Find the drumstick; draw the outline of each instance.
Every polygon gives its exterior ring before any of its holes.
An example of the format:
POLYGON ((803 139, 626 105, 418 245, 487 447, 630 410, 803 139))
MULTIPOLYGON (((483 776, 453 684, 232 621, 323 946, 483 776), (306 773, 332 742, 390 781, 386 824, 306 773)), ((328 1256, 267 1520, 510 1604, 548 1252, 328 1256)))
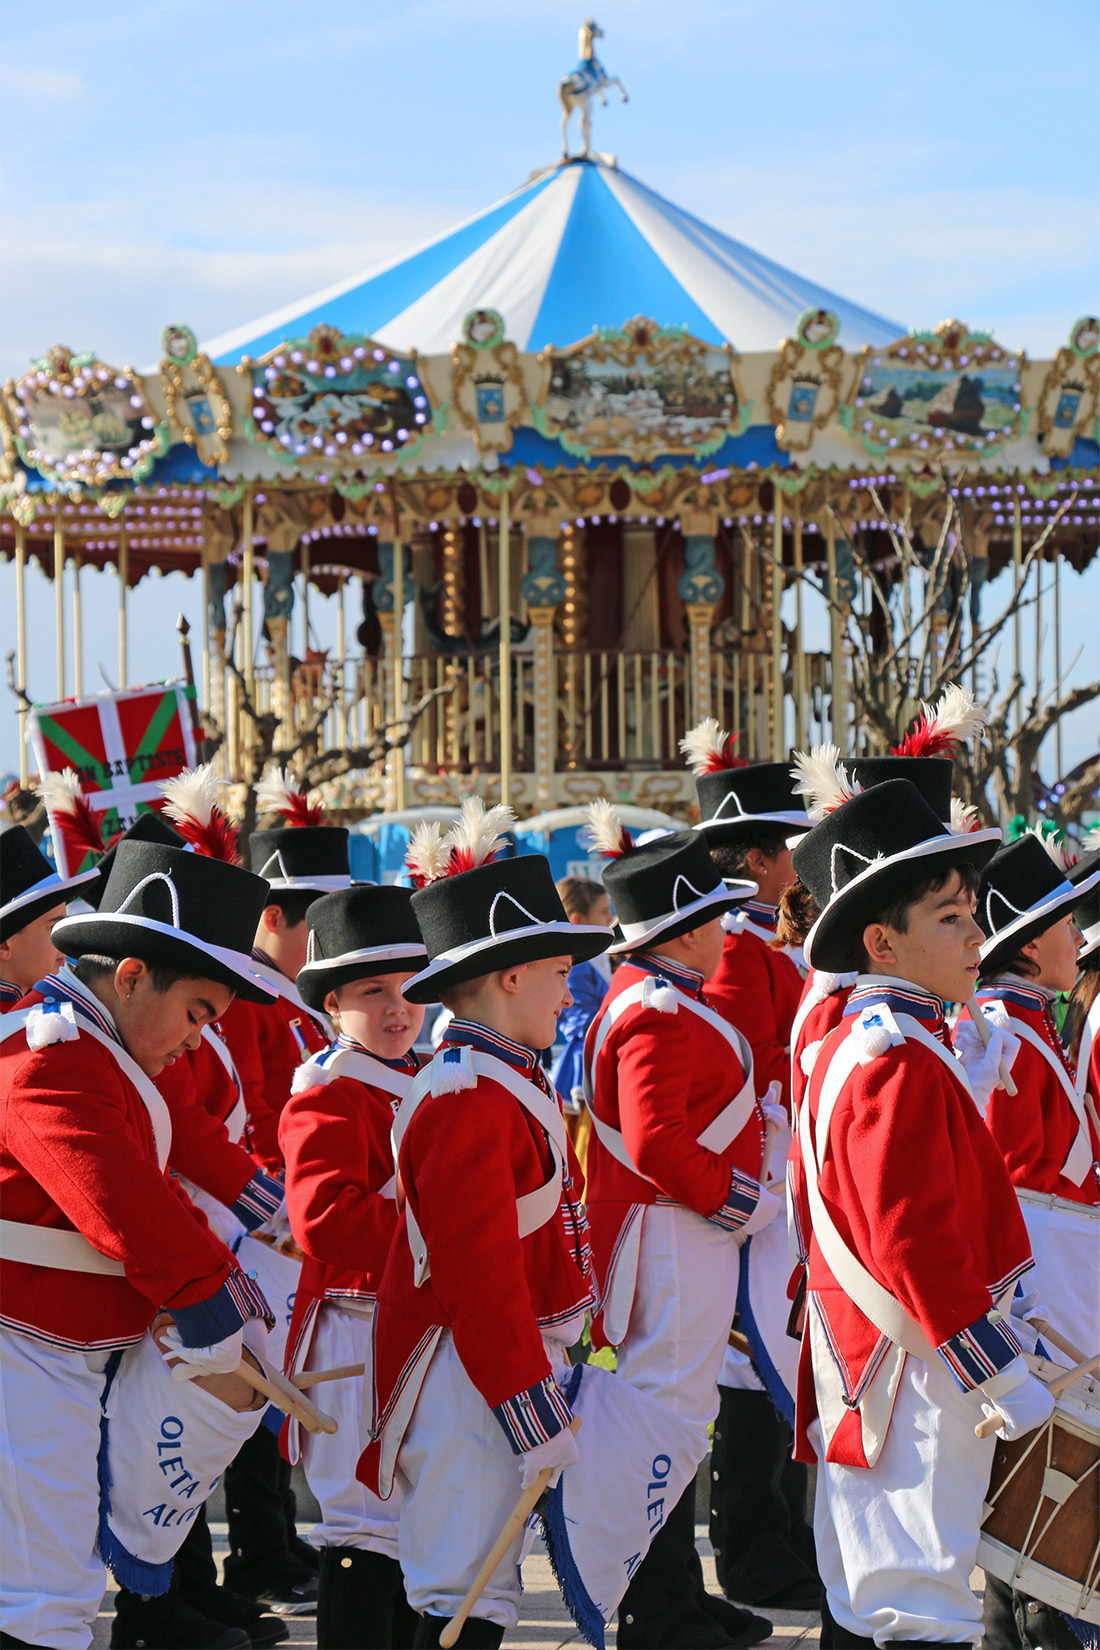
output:
MULTIPOLYGON (((1048 1392, 1053 1396, 1057 1396, 1070 1384, 1079 1377, 1092 1374, 1100 1365, 1100 1354, 1096 1354, 1073 1368, 1065 1371, 1047 1385, 1048 1392)), ((975 1427, 976 1436, 983 1438, 1001 1430, 1005 1418, 998 1413, 983 1418, 975 1427)))
POLYGON ((1087 1361, 1087 1355, 1066 1338, 1050 1324, 1048 1320, 1036 1318, 1031 1321, 1042 1337, 1053 1346, 1068 1356, 1077 1364, 1087 1361))
POLYGON ((293 1385, 301 1392, 321 1383, 339 1379, 359 1377, 365 1374, 365 1363, 338 1366, 325 1370, 303 1372, 291 1377, 293 1385))
MULTIPOLYGON (((546 1467, 533 1483, 523 1490, 513 1509, 465 1596, 457 1612, 440 1632, 438 1643, 445 1650, 455 1645, 470 1613, 512 1543, 522 1530, 537 1502, 545 1490, 554 1469, 546 1467)), ((575 1415, 568 1430, 576 1434, 581 1424, 581 1418, 575 1415)))
POLYGON ((331 1434, 337 1431, 337 1421, 316 1406, 279 1372, 250 1349, 261 1366, 259 1371, 243 1359, 235 1373, 279 1408, 296 1420, 310 1432, 331 1434))
MULTIPOLYGON (((975 1025, 984 1046, 988 1047, 991 1037, 991 1029, 977 1002, 976 997, 972 996, 967 1005, 971 1020, 975 1025)), ((1018 1092, 1003 1059, 999 1060, 998 1072, 1001 1086, 1009 1096, 1015 1096, 1018 1092)))

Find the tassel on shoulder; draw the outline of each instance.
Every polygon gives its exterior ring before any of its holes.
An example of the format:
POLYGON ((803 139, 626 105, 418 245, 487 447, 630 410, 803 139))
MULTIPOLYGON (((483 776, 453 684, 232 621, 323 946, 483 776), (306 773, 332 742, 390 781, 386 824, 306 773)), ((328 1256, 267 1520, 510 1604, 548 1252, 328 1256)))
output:
POLYGON ((473 1068, 472 1051, 468 1046, 441 1049, 433 1059, 431 1069, 431 1092, 433 1096, 462 1092, 476 1087, 477 1077, 473 1068))
POLYGON ((665 1014, 674 1014, 678 1012, 679 1004, 676 989, 666 981, 648 974, 643 983, 641 1004, 643 1008, 652 1009, 665 1014))
POLYGON ((66 1001, 60 1004, 48 999, 45 1003, 35 1005, 29 1012, 25 1033, 28 1046, 33 1052, 64 1042, 76 1041, 79 1037, 79 1029, 76 1024, 73 1006, 66 1001))

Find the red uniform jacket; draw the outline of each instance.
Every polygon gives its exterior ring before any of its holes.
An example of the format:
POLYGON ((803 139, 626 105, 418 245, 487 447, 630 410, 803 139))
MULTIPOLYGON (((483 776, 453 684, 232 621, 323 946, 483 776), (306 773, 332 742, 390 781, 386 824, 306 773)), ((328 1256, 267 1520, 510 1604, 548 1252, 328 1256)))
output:
MULTIPOLYGON (((811 1119, 816 1120, 821 1088, 833 1058, 850 1037, 864 1038, 864 1051, 837 1097, 819 1181, 820 1193, 839 1235, 863 1266, 915 1318, 964 1391, 979 1385, 1019 1354, 1012 1333, 987 1319, 995 1302, 1032 1263, 1027 1232, 1002 1159, 984 1124, 960 1067, 958 1076, 932 1049, 913 1039, 889 1042, 864 1030, 865 1018, 878 1028, 894 1014, 910 1014, 949 1049, 942 1002, 916 990, 880 989, 871 975, 858 979, 843 1022, 829 1034, 813 1068, 807 1098, 811 1119)), ((843 1291, 825 1262, 812 1227, 803 1186, 798 1221, 809 1238, 808 1280, 809 1310, 819 1312, 850 1406, 829 1445, 828 1458, 846 1465, 865 1466, 857 1402, 891 1344, 843 1291)), ((805 1431, 817 1412, 808 1333, 803 1337, 796 1419, 798 1457, 815 1459, 805 1431)))
MULTIPOLYGON (((401 1094, 339 1071, 339 1062, 348 1045, 338 1042, 324 1055, 301 1069, 306 1085, 291 1096, 280 1119, 279 1142, 286 1161, 286 1200, 292 1234, 305 1255, 288 1336, 287 1367, 292 1373, 302 1366, 320 1301, 374 1301, 398 1221, 391 1130, 401 1094), (327 1067, 336 1065, 336 1075, 328 1076, 327 1067)), ((404 1090, 420 1065, 414 1054, 392 1067, 366 1052, 352 1047, 353 1063, 376 1066, 384 1081, 404 1090)))
MULTIPOLYGON (((1 1323, 64 1348, 110 1348, 137 1342, 161 1306, 171 1311, 187 1344, 207 1344, 223 1338, 251 1316, 266 1316, 266 1302, 170 1175, 159 1168, 151 1119, 139 1093, 106 1048, 86 1034, 30 1052, 22 1029, 0 1042, 0 1196, 6 1221, 79 1231, 101 1253, 124 1264, 125 1276, 83 1273, 12 1261, 0 1262, 1 1323)), ((43 1000, 35 992, 24 1003, 43 1000)))
POLYGON ((289 1096, 296 1069, 306 1059, 325 1050, 332 1037, 326 1018, 305 1007, 293 983, 277 972, 259 952, 253 952, 253 964, 262 977, 280 991, 278 999, 268 1006, 235 999, 220 1023, 242 1084, 248 1118, 247 1144, 255 1156, 273 1172, 283 1167, 278 1138, 279 1117, 289 1096))
POLYGON ((169 1167, 230 1208, 260 1167, 244 1147, 229 1140, 224 1121, 237 1101, 238 1091, 224 1066, 204 1039, 197 1048, 165 1069, 156 1082, 172 1116, 172 1144, 169 1167))
MULTIPOLYGON (((426 1097, 413 1115, 399 1147, 398 1177, 427 1246, 431 1275, 417 1288, 406 1222, 399 1220, 378 1291, 374 1327, 373 1441, 360 1460, 358 1477, 379 1492, 380 1434, 401 1399, 416 1357, 447 1327, 467 1375, 495 1413, 516 1453, 567 1426, 571 1412, 554 1384, 541 1333, 573 1320, 591 1304, 590 1265, 578 1162, 569 1146, 558 1215, 521 1240, 515 1200, 544 1186, 554 1166, 545 1131, 507 1088, 481 1077, 473 1088, 426 1097)), ((448 1027, 443 1049, 470 1044, 510 1063, 558 1102, 530 1052, 482 1028, 455 1019, 448 1027)))
POLYGON ((1095 1104, 1100 1105, 1100 997, 1096 997, 1088 1012, 1082 1032, 1077 1061, 1077 1090, 1080 1095, 1088 1094, 1095 1104))
POLYGON ((1100 1157, 1100 1143, 1090 1121, 1087 1125, 1093 1165, 1079 1185, 1060 1172, 1079 1131, 1078 1117, 1051 1061, 1064 1072, 1071 1087, 1075 1084, 1076 1070, 1063 1051, 1047 998, 1015 980, 984 985, 978 990, 979 1001, 1001 1000, 1008 1014, 1010 1029, 1017 1032, 1022 1025, 1038 1035, 1049 1050, 1050 1060, 1024 1038, 1011 1069, 1018 1093, 1010 1097, 1004 1089, 994 1089, 986 1106, 985 1121, 1004 1156, 1011 1180, 1016 1186, 1086 1204, 1100 1203, 1097 1161, 1100 1157))
POLYGON ((769 942, 767 929, 753 922, 751 914, 741 909, 723 920, 732 927, 726 934, 721 965, 706 986, 707 999, 722 1016, 745 1036, 752 1049, 754 1078, 758 1094, 764 1094, 773 1080, 781 1082, 783 1103, 790 1109, 791 1099, 790 1046, 792 1026, 802 993, 802 975, 789 956, 769 942))
POLYGON ((617 1160, 592 1131, 587 1151, 587 1191, 595 1270, 601 1289, 606 1290, 617 1242, 633 1206, 668 1199, 736 1230, 751 1214, 759 1198, 764 1120, 758 1101, 744 1127, 722 1153, 698 1145, 698 1137, 742 1088, 746 1077, 725 1033, 676 1000, 680 991, 702 997, 700 978, 657 957, 631 957, 616 971, 604 1003, 586 1038, 586 1062, 595 1116, 619 1131, 638 1175, 617 1160), (649 1007, 639 1002, 624 1010, 608 1031, 592 1063, 601 1027, 618 997, 648 978, 654 982, 649 1007))

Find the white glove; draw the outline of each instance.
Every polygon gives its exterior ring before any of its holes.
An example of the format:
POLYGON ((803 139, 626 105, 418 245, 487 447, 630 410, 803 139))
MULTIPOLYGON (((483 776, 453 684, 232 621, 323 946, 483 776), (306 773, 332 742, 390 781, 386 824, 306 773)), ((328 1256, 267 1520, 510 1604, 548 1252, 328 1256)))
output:
POLYGON ((266 1325, 261 1319, 251 1318, 246 1321, 241 1332, 244 1346, 254 1353, 262 1361, 268 1361, 268 1331, 266 1325))
POLYGON ((578 1460, 578 1447, 573 1433, 566 1427, 554 1436, 526 1452, 520 1459, 523 1488, 529 1488, 546 1468, 554 1469, 547 1488, 555 1488, 562 1470, 578 1460))
POLYGON ((172 1369, 173 1378, 180 1381, 195 1377, 234 1373, 241 1362, 243 1344, 242 1331, 238 1330, 215 1345, 189 1347, 183 1345, 178 1329, 174 1325, 166 1333, 164 1355, 179 1360, 172 1369))
POLYGON ((786 1128, 789 1123, 788 1111, 782 1102, 782 1086, 776 1079, 769 1084, 768 1089, 759 1101, 766 1123, 778 1129, 786 1128))
POLYGON ((986 1017, 991 1036, 987 1047, 983 1041, 979 1029, 968 1019, 958 1021, 953 1034, 955 1052, 964 1068, 976 1099, 983 1112, 993 1091, 1003 1085, 999 1069, 1002 1061, 1006 1071, 1010 1071, 1020 1047, 1020 1040, 1009 1030, 986 1017))
POLYGON ((762 1187, 760 1197, 755 1209, 743 1226, 738 1229, 736 1236, 750 1236, 762 1230, 778 1217, 786 1215, 786 1193, 785 1182, 778 1181, 762 1187))
POLYGON ((1015 1295, 1010 1303, 1011 1330, 1026 1352, 1033 1355, 1041 1332, 1039 1325, 1049 1321, 1049 1312, 1041 1302, 1038 1289, 1034 1289, 1024 1295, 1015 1295))
POLYGON ((985 1417, 999 1415, 1002 1419, 1001 1431, 1005 1439, 1013 1440, 1040 1427, 1049 1419, 1055 1408, 1054 1400, 1047 1388, 1030 1373, 1022 1356, 1018 1356, 996 1376, 981 1385, 977 1390, 983 1395, 982 1412, 985 1417))

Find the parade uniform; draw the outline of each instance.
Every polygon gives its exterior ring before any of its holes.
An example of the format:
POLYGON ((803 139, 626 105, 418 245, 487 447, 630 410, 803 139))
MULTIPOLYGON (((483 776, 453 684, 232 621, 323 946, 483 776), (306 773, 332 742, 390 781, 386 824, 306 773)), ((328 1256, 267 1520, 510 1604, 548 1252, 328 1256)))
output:
MULTIPOLYGON (((125 1503, 132 1459, 115 1456, 112 1430, 100 1426, 133 1361, 147 1356, 146 1330, 160 1308, 170 1311, 184 1347, 213 1345, 267 1312, 266 1302, 166 1172, 172 1124, 161 1096, 126 1051, 109 1012, 67 969, 47 980, 2 1022, 0 1049, 0 1184, 4 1206, 0 1330, 3 1401, 3 1631, 16 1641, 80 1650, 87 1645, 104 1586, 104 1557, 126 1579, 145 1570, 143 1552, 125 1544, 118 1529, 141 1531, 144 1503, 125 1503)), ((246 873, 179 852, 130 843, 117 859, 101 913, 58 924, 58 944, 72 954, 112 952, 179 964, 263 994, 243 955, 224 944, 234 930, 254 927, 266 888, 246 873), (211 933, 210 912, 219 901, 223 909, 217 938, 211 933)), ((248 1430, 260 1419, 216 1405, 225 1420, 248 1430)))
POLYGON ((265 1005, 234 1002, 220 1024, 242 1084, 247 1117, 246 1138, 250 1149, 269 1170, 276 1172, 283 1166, 279 1139, 279 1120, 300 1064, 328 1048, 333 1032, 325 1014, 308 1009, 293 982, 280 973, 257 947, 252 954, 255 969, 277 995, 275 1001, 265 1005))
POLYGON ((803 979, 793 959, 775 944, 776 915, 774 907, 748 900, 722 920, 726 934, 721 965, 707 985, 707 997, 717 1011, 746 1036, 752 1050, 754 1078, 758 1092, 765 1093, 772 1081, 780 1082, 783 1102, 789 1112, 791 1100, 790 1056, 792 1028, 802 995, 803 979))

